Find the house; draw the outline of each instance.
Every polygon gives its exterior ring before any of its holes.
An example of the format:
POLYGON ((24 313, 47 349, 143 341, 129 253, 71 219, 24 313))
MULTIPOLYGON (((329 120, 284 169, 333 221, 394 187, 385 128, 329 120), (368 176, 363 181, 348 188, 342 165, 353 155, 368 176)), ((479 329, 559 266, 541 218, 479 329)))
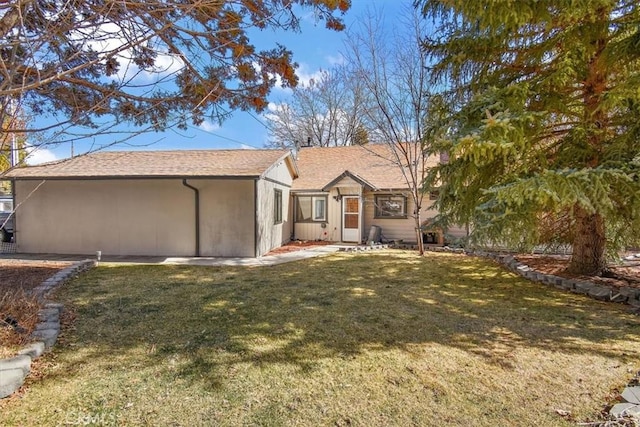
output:
MULTIPOLYGON (((386 241, 416 242, 415 206, 406 180, 388 144, 372 144, 364 146, 330 147, 326 148, 312 147, 299 149, 297 163, 300 175, 294 182, 291 191, 293 198, 293 238, 303 240, 322 240, 348 242, 366 242, 373 226, 381 231, 381 238, 386 241)), ((423 226, 423 243, 443 245, 444 237, 441 230, 428 228, 427 224, 437 213, 432 207, 432 202, 428 193, 424 198, 420 212, 423 226)), ((435 166, 440 158, 436 156, 426 159, 426 167, 435 166)), ((463 229, 448 230, 455 234, 465 235, 463 229)))
MULTIPOLYGON (((369 240, 371 229, 381 231, 374 239, 416 241, 413 201, 400 168, 393 162, 389 145, 299 149, 296 158, 287 150, 220 150, 100 152, 42 165, 14 169, 5 176, 13 180, 16 206, 15 237, 18 253, 94 254, 97 250, 110 255, 202 256, 223 257, 258 257, 292 239, 358 243, 369 240)), ((426 224, 435 214, 426 194, 421 213, 425 228, 422 236, 425 243, 443 244, 442 231, 427 229, 426 224)))
POLYGON ((15 238, 18 252, 32 253, 93 254, 97 251, 113 255, 210 256, 227 257, 258 257, 289 240, 291 235, 291 224, 286 215, 291 185, 299 173, 289 150, 198 150, 181 151, 99 152, 49 164, 14 169, 6 175, 14 181, 16 209, 15 238))

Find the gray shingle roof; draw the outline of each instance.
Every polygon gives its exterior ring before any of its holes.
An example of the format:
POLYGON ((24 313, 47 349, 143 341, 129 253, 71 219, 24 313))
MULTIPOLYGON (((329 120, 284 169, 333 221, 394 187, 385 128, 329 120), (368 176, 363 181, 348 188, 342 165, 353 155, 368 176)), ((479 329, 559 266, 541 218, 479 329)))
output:
MULTIPOLYGON (((320 148, 316 147, 302 148, 298 153, 297 163, 300 177, 293 182, 293 190, 300 191, 320 191, 346 172, 358 177, 378 190, 393 189, 404 189, 408 187, 400 168, 394 160, 390 147, 386 144, 370 144, 366 146, 326 147, 320 148)), ((435 166, 438 160, 436 156, 428 159, 428 166, 435 166)))
POLYGON ((17 168, 7 173, 6 177, 23 179, 84 178, 106 178, 181 177, 259 177, 275 163, 290 154, 287 150, 264 150, 193 150, 171 151, 110 151, 98 152, 69 159, 40 165, 17 168))

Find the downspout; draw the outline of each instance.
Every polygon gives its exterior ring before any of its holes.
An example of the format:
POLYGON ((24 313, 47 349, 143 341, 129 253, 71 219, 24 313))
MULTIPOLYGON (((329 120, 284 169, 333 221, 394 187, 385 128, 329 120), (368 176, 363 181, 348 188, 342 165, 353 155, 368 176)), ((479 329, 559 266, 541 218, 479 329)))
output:
POLYGON ((14 177, 11 181, 12 208, 13 222, 13 243, 17 245, 18 240, 17 235, 17 223, 16 214, 17 210, 16 195, 16 180, 14 177))
POLYGON ((200 258, 200 203, 199 190, 195 187, 187 183, 187 179, 183 179, 182 182, 185 187, 189 188, 194 191, 195 199, 195 256, 200 258))
POLYGON ((258 258, 259 250, 258 246, 260 240, 258 235, 259 233, 259 222, 258 224, 260 214, 258 211, 258 179, 254 179, 254 210, 255 214, 254 221, 254 258, 258 258))

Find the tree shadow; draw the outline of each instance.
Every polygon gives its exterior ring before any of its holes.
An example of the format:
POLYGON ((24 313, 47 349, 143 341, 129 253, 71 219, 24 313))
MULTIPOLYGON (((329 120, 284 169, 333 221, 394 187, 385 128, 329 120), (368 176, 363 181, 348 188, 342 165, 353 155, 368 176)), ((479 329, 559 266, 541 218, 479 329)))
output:
POLYGON ((640 342, 640 320, 625 313, 622 306, 596 301, 526 281, 487 261, 459 256, 435 256, 403 258, 392 253, 359 255, 343 255, 259 268, 169 266, 98 268, 64 287, 59 298, 77 310, 77 328, 70 338, 75 347, 62 348, 63 353, 83 345, 94 350, 86 355, 94 360, 142 347, 150 348, 144 363, 153 366, 172 357, 181 359, 176 375, 185 380, 204 383, 205 389, 216 390, 225 384, 218 370, 241 364, 264 366, 274 364, 293 366, 304 372, 313 371, 320 361, 330 358, 352 358, 364 352, 395 349, 411 352, 418 346, 431 343, 469 352, 505 369, 514 369, 512 352, 522 347, 570 354, 590 354, 622 360, 638 359, 640 345, 620 346, 625 341, 640 342))

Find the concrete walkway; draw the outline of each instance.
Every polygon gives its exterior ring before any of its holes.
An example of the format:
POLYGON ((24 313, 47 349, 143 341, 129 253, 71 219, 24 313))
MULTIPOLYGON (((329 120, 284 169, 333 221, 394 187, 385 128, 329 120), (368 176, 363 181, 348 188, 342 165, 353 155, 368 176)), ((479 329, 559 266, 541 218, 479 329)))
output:
MULTIPOLYGON (((143 264, 153 265, 157 264, 172 265, 228 266, 265 266, 274 265, 322 256, 342 250, 345 250, 345 246, 337 245, 327 245, 323 246, 313 246, 297 251, 254 258, 246 258, 236 257, 232 258, 214 257, 170 257, 148 256, 115 256, 103 255, 100 263, 135 264, 143 264)), ((0 254, 0 259, 30 260, 39 261, 79 261, 87 259, 95 259, 95 255, 69 255, 47 254, 27 254, 14 253, 10 254, 0 254)))

